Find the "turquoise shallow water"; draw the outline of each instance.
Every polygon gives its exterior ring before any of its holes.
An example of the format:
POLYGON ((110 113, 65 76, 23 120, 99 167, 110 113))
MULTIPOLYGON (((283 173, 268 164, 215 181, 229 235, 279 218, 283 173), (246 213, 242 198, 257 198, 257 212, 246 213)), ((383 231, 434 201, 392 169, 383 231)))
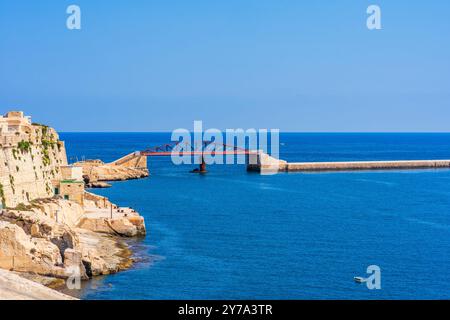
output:
MULTIPOLYGON (((450 170, 442 170, 319 173, 309 174, 294 173, 265 176, 247 173, 244 166, 210 166, 207 176, 189 174, 190 166, 175 166, 166 158, 149 158, 151 177, 147 179, 113 183, 113 188, 95 191, 124 206, 133 206, 147 219, 148 236, 142 241, 131 241, 138 261, 132 269, 115 275, 96 279, 85 286, 81 297, 87 299, 347 299, 450 299, 450 170), (373 264, 380 266, 382 290, 369 290, 363 285, 354 283, 353 276, 365 276, 366 267, 373 264)), ((294 161, 324 161, 410 159, 450 159, 450 134, 281 134, 281 158, 294 161)), ((68 133, 60 135, 66 142, 69 157, 99 158, 108 162, 130 152, 169 141, 170 134, 147 133, 81 134, 68 133)))

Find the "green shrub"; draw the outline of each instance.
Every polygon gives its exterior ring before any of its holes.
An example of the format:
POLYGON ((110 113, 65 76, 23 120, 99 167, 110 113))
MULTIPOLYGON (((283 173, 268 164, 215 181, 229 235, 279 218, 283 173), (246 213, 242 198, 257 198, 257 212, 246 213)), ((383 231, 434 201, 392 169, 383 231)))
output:
POLYGON ((29 152, 31 149, 31 142, 22 140, 18 144, 18 149, 23 153, 29 152))
POLYGON ((0 196, 2 207, 5 208, 6 206, 6 199, 4 193, 3 186, 0 182, 0 196))

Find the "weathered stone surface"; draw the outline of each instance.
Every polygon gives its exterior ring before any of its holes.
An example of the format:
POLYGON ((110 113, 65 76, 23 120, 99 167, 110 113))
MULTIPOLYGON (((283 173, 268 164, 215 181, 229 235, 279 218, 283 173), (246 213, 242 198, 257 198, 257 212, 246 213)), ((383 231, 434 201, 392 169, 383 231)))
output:
MULTIPOLYGON (((126 253, 126 246, 117 239, 108 237, 82 228, 70 227, 65 224, 57 223, 47 216, 33 212, 4 211, 0 216, 0 268, 22 272, 30 272, 42 275, 63 278, 68 277, 67 268, 75 265, 80 267, 81 277, 86 280, 88 276, 110 274, 125 269, 131 265, 130 257, 126 253), (40 238, 36 238, 31 235, 33 229, 34 234, 39 227, 40 238)), ((127 220, 111 224, 119 233, 114 233, 110 228, 104 232, 116 236, 133 236, 137 234, 137 228, 127 220)))
POLYGON ((84 200, 84 205, 85 209, 88 208, 100 208, 104 209, 114 207, 112 208, 117 208, 117 206, 109 201, 106 197, 100 196, 96 194, 85 191, 84 200))
POLYGON ((82 256, 81 252, 73 249, 66 249, 64 252, 64 266, 66 267, 77 266, 82 267, 82 256))
POLYGON ((21 130, 11 134, 2 132, 0 135, 0 187, 2 190, 2 197, 1 201, 8 207, 15 207, 21 203, 25 204, 34 199, 50 197, 54 195, 54 189, 51 181, 60 179, 61 175, 59 167, 62 165, 67 165, 67 160, 64 143, 60 141, 58 135, 54 129, 49 127, 30 124, 28 131, 21 130))
POLYGON ((77 250, 68 248, 64 252, 64 266, 66 270, 66 274, 69 275, 74 273, 74 272, 78 275, 84 280, 88 280, 89 278, 83 262, 82 252, 77 250))
POLYGON ((147 168, 147 156, 143 155, 139 152, 135 152, 128 154, 110 163, 112 165, 128 167, 135 168, 147 168))
POLYGON ((287 166, 287 162, 273 157, 261 151, 256 151, 248 155, 248 159, 247 170, 250 171, 255 171, 259 172, 263 174, 270 174, 275 173, 279 171, 285 171, 287 166))
POLYGON ((83 167, 83 174, 90 183, 101 181, 117 181, 135 179, 141 178, 149 176, 148 168, 143 167, 132 167, 125 165, 117 164, 113 163, 109 164, 104 163, 99 160, 92 161, 79 162, 74 165, 83 167))
POLYGON ((106 235, 102 235, 85 229, 77 229, 77 233, 80 239, 81 246, 82 250, 83 260, 88 265, 90 270, 87 270, 88 274, 90 273, 94 276, 115 273, 130 267, 132 263, 131 253, 127 248, 127 246, 116 239, 106 235))
POLYGON ((8 271, 0 269, 0 300, 76 300, 76 299, 46 287, 38 283, 26 279, 18 275, 8 271))
POLYGON ((133 237, 138 235, 138 231, 135 225, 132 224, 128 219, 124 218, 111 219, 105 218, 83 218, 80 222, 79 227, 85 229, 90 230, 94 232, 102 233, 119 236, 128 237, 133 237))
POLYGON ((145 221, 143 217, 139 215, 136 211, 131 208, 124 208, 115 206, 111 209, 111 203, 109 208, 105 205, 101 207, 87 207, 84 216, 79 222, 78 227, 90 230, 96 232, 104 233, 112 235, 125 237, 144 236, 146 233, 145 221))
POLYGON ((96 182, 88 182, 90 183, 86 184, 86 188, 110 188, 112 185, 108 183, 102 181, 98 181, 96 182))
POLYGON ((370 170, 391 170, 414 169, 436 169, 441 168, 446 169, 450 168, 450 160, 410 160, 406 161, 361 161, 339 162, 324 162, 302 163, 287 163, 285 170, 290 172, 299 171, 307 172, 322 171, 347 171, 370 170))
POLYGON ((50 275, 58 277, 64 276, 64 270, 62 266, 62 259, 59 248, 52 243, 43 239, 33 238, 25 233, 23 229, 16 225, 5 221, 0 221, 0 268, 28 272, 33 272, 44 275, 50 275))
POLYGON ((283 160, 276 159, 261 151, 256 151, 248 156, 248 161, 247 170, 266 173, 282 171, 293 172, 314 172, 327 171, 331 172, 336 171, 381 170, 427 169, 446 169, 450 168, 450 160, 405 160, 383 161, 353 161, 331 162, 293 162, 289 163, 283 160))
POLYGON ((38 224, 32 224, 30 230, 31 236, 37 238, 43 237, 42 236, 41 232, 40 234, 40 229, 38 224))
MULTIPOLYGON (((57 244, 63 249, 76 247, 78 241, 76 235, 71 228, 72 224, 68 223, 67 224, 64 218, 61 223, 56 222, 56 220, 38 209, 34 209, 31 211, 3 210, 0 214, 0 220, 7 221, 18 226, 23 229, 25 233, 34 237, 40 237, 57 244)), ((69 216, 71 215, 70 211, 64 213, 62 217, 66 215, 69 216)), ((72 214, 76 215, 76 209, 72 214)), ((73 220, 67 219, 69 223, 73 220)))
POLYGON ((137 229, 137 234, 138 236, 142 236, 146 235, 147 232, 146 231, 145 221, 143 217, 141 216, 130 216, 132 217, 127 217, 128 221, 134 225, 137 229))
POLYGON ((36 213, 46 216, 55 221, 71 226, 75 226, 84 213, 84 208, 79 204, 75 202, 67 200, 61 199, 39 199, 32 202, 33 207, 31 210, 36 213))
POLYGON ((85 213, 82 219, 79 220, 78 226, 89 230, 114 235, 119 235, 128 237, 135 236, 144 236, 146 232, 145 222, 144 218, 131 208, 118 207, 105 198, 91 193, 85 192, 85 213))

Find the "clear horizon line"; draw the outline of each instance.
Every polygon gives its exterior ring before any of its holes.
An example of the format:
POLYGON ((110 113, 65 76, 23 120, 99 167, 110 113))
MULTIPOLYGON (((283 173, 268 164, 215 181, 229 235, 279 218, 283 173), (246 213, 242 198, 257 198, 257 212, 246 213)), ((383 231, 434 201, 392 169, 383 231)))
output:
MULTIPOLYGON (((450 131, 278 131, 281 133, 292 133, 313 134, 450 134, 450 131)), ((62 130, 56 132, 61 133, 137 133, 171 133, 174 131, 66 131, 62 130)))

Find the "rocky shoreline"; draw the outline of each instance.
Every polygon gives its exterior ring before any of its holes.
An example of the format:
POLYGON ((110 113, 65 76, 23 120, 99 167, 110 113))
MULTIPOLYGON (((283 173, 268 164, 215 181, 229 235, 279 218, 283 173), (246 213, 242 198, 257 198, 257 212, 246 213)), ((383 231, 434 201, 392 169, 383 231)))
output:
POLYGON ((75 164, 68 165, 64 142, 59 140, 57 132, 48 126, 32 123, 31 118, 18 111, 13 111, 0 118, 0 299, 65 299, 70 297, 54 292, 50 288, 59 288, 86 281, 96 276, 112 274, 129 268, 133 264, 132 253, 123 238, 146 236, 145 219, 131 208, 120 207, 104 197, 85 191, 85 187, 105 187, 110 186, 103 181, 136 179, 148 176, 146 165, 146 158, 134 153, 108 164, 98 161, 87 161, 75 164), (20 288, 28 286, 30 290, 20 292, 20 288))
POLYGON ((100 160, 85 160, 87 161, 77 162, 72 165, 78 166, 83 168, 83 176, 86 186, 93 188, 103 188, 112 186, 106 182, 116 181, 120 181, 144 178, 149 176, 149 172, 146 166, 146 160, 145 163, 145 167, 128 166, 124 164, 117 164, 116 162, 110 163, 105 163, 100 160))
MULTIPOLYGON (((145 235, 145 228, 144 219, 134 212, 131 216, 117 215, 113 214, 113 219, 104 216, 104 208, 93 206, 93 200, 85 200, 89 206, 82 208, 77 204, 63 199, 45 199, 35 202, 24 210, 2 210, 0 217, 0 246, 1 250, 0 263, 1 268, 25 275, 30 279, 49 286, 58 287, 71 277, 74 269, 81 280, 87 280, 95 276, 112 274, 130 268, 133 262, 132 254, 122 237, 132 237, 145 235), (59 208, 59 217, 57 222, 47 215, 54 208, 59 208)), ((99 201, 107 205, 114 205, 103 198, 90 194, 89 199, 97 197, 99 201)), ((116 208, 115 211, 126 211, 130 208, 116 208)))

